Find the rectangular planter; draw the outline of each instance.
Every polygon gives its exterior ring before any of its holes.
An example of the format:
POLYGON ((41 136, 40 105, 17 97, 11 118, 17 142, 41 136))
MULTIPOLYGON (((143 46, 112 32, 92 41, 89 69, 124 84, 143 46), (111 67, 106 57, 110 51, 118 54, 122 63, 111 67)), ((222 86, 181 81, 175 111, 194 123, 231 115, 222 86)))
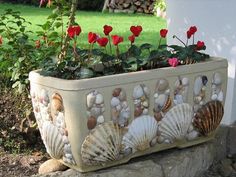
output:
POLYGON ((179 66, 173 69, 172 67, 129 73, 79 80, 66 80, 55 78, 42 76, 39 71, 30 72, 31 95, 36 119, 38 123, 42 138, 49 154, 54 158, 59 160, 68 166, 83 172, 95 170, 127 162, 134 157, 176 147, 181 148, 204 142, 212 138, 217 127, 223 115, 224 94, 226 94, 227 80, 227 60, 220 58, 210 58, 208 62, 179 66), (203 127, 199 124, 204 121, 206 122, 203 127), (201 115, 206 112, 206 116, 201 117, 201 115), (209 109, 214 111, 209 113, 209 109))

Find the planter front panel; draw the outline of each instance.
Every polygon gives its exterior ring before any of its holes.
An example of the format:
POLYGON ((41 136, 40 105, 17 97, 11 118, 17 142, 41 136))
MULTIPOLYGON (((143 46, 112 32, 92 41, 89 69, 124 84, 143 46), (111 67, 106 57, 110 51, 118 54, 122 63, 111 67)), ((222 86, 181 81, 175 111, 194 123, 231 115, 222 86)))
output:
POLYGON ((71 81, 42 76, 37 72, 30 72, 31 90, 34 110, 43 140, 50 155, 71 167, 83 171, 90 171, 126 162, 134 157, 170 148, 187 146, 208 140, 212 135, 217 127, 223 115, 223 106, 227 83, 227 60, 216 58, 212 58, 209 62, 200 63, 192 65, 180 66, 176 68, 165 68, 154 70, 81 80, 71 81), (205 122, 203 126, 200 122, 205 122))

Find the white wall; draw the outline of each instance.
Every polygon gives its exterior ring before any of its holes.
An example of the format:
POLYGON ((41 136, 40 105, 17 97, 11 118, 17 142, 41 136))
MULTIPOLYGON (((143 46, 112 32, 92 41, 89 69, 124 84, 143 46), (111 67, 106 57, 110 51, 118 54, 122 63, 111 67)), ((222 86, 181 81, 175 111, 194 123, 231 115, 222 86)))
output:
POLYGON ((185 41, 186 39, 186 32, 190 26, 196 25, 198 27, 198 31, 196 34, 196 40, 200 40, 204 41, 207 47, 206 53, 210 54, 210 55, 223 57, 228 59, 229 64, 228 73, 228 86, 225 107, 225 115, 223 119, 223 124, 230 124, 236 121, 236 83, 235 79, 236 75, 236 0, 224 0, 226 1, 218 0, 167 0, 167 19, 169 32, 168 39, 168 43, 176 43, 178 42, 171 37, 175 34, 185 41))

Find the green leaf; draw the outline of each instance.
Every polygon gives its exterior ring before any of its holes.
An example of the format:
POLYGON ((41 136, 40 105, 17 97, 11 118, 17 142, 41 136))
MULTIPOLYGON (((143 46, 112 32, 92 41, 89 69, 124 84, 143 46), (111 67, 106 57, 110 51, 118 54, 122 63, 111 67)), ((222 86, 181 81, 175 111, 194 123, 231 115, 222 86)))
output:
POLYGON ((148 43, 145 43, 141 45, 140 48, 141 50, 148 49, 148 50, 154 46, 148 43))
POLYGON ((136 56, 136 57, 141 55, 141 49, 135 45, 132 45, 128 50, 128 54, 131 56, 136 56))

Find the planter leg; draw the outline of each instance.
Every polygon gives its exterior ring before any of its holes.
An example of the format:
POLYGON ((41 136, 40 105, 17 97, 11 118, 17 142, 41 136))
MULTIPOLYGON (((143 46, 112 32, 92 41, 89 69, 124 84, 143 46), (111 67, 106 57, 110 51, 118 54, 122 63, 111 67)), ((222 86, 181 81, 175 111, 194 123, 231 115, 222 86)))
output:
POLYGON ((68 167, 63 164, 57 160, 53 159, 50 159, 44 162, 44 163, 40 165, 38 172, 40 174, 45 174, 58 171, 63 171, 67 169, 68 167))

